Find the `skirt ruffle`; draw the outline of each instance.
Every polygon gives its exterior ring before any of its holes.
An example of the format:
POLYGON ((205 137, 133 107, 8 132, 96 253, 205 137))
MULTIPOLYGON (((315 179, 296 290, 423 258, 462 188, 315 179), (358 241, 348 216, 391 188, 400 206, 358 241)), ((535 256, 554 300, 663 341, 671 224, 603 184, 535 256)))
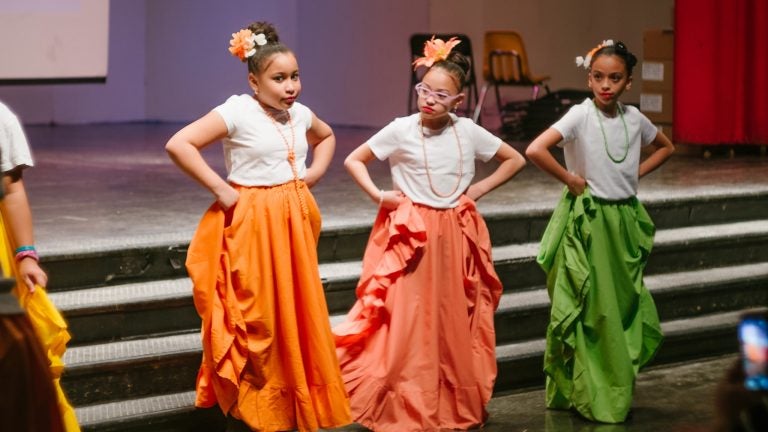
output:
POLYGON ((197 407, 209 407, 218 404, 222 411, 242 420, 251 428, 261 431, 297 430, 306 431, 342 426, 350 422, 348 398, 341 379, 328 319, 328 312, 318 270, 316 247, 320 229, 320 216, 315 202, 302 182, 301 190, 309 207, 309 215, 304 216, 294 183, 271 187, 239 187, 240 198, 233 211, 225 212, 216 203, 206 212, 190 245, 186 265, 194 286, 194 302, 202 321, 203 360, 197 379, 197 407))
POLYGON ((456 209, 435 209, 405 201, 395 211, 381 210, 375 222, 365 253, 361 278, 357 290, 358 299, 344 322, 334 328, 343 377, 350 396, 354 420, 376 431, 426 431, 446 429, 465 429, 483 424, 487 417, 485 407, 490 399, 496 376, 495 335, 493 318, 502 290, 492 262, 490 237, 484 222, 470 199, 463 197, 456 209))
POLYGON ((608 423, 623 423, 630 409, 637 371, 654 357, 663 339, 655 304, 643 282, 642 274, 653 245, 655 227, 641 203, 634 197, 617 203, 591 197, 588 191, 576 198, 565 190, 543 236, 538 261, 547 274, 547 286, 552 305, 544 361, 544 370, 547 376, 547 406, 556 409, 574 408, 587 419, 608 423))

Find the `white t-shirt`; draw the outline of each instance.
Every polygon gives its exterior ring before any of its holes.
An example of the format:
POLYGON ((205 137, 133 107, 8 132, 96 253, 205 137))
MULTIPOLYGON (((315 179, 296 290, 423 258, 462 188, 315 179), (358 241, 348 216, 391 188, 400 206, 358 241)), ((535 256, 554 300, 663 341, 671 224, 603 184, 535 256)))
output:
POLYGON ((16 115, 4 104, 0 101, 0 170, 4 173, 12 170, 18 167, 29 167, 33 166, 33 162, 28 143, 20 122, 16 115))
POLYGON ((305 165, 308 148, 306 133, 311 126, 313 115, 310 109, 297 102, 289 109, 293 130, 286 121, 285 125, 277 121, 277 128, 257 101, 250 95, 233 95, 224 103, 213 109, 225 120, 229 135, 222 140, 229 181, 244 186, 269 186, 281 184, 293 180, 293 172, 287 158, 288 152, 285 140, 290 144, 295 137, 295 162, 299 178, 304 178, 306 171, 305 165))
POLYGON ((456 138, 450 124, 438 131, 420 127, 420 113, 405 117, 397 118, 369 139, 367 143, 376 157, 381 160, 389 159, 394 189, 401 191, 414 202, 437 208, 452 208, 457 206, 460 196, 469 186, 475 174, 475 158, 487 162, 495 155, 502 143, 501 139, 493 135, 467 118, 460 118, 451 114, 452 119, 462 147, 463 173, 459 182, 459 152, 456 138), (434 188, 442 195, 447 195, 459 184, 454 193, 447 197, 440 197, 432 191, 426 169, 420 129, 423 130, 429 171, 434 188))
POLYGON ((564 148, 566 167, 571 172, 585 178, 593 196, 610 200, 620 200, 635 196, 637 192, 639 170, 640 148, 651 143, 657 135, 657 128, 637 108, 620 104, 619 109, 624 110, 623 118, 618 114, 614 117, 608 117, 598 110, 591 99, 587 99, 581 104, 574 106, 558 121, 552 127, 562 133, 563 139, 559 145, 564 148), (619 160, 624 156, 628 137, 628 146, 626 159, 619 163, 614 162, 607 154, 608 150, 613 158, 619 160), (600 121, 605 132, 605 140, 601 130, 600 121))

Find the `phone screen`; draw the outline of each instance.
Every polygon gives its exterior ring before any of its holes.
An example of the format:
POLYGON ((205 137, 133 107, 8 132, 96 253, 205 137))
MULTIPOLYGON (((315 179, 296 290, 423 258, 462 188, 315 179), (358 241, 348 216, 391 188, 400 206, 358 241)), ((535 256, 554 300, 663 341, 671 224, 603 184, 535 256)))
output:
POLYGON ((739 325, 738 333, 741 346, 741 352, 743 360, 743 367, 746 378, 744 384, 748 390, 757 390, 768 391, 768 320, 767 315, 759 314, 747 315, 743 317, 739 325))

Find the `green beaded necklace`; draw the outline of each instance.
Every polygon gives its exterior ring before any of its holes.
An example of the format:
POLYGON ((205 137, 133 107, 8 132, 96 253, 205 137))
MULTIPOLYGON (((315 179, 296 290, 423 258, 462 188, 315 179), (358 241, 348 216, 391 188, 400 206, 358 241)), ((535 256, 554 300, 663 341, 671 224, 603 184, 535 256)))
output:
POLYGON ((604 141, 604 147, 607 155, 614 163, 618 164, 624 161, 628 155, 629 145, 629 140, 627 127, 623 115, 623 111, 620 106, 617 106, 624 129, 625 135, 625 146, 624 155, 619 159, 614 158, 610 152, 607 143, 607 139, 602 122, 600 110, 596 102, 593 101, 596 109, 596 113, 604 141))

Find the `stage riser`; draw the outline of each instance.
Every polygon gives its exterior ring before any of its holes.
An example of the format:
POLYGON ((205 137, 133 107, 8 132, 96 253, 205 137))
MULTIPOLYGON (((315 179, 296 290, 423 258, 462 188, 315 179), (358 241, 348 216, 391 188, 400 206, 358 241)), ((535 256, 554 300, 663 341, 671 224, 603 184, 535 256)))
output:
POLYGON ((163 394, 193 390, 201 359, 201 352, 191 352, 139 360, 129 363, 118 363, 66 370, 61 380, 62 386, 72 404, 77 406, 121 400, 157 394, 163 394))
MULTIPOLYGON (((737 352, 738 348, 736 337, 736 330, 735 326, 697 333, 694 332, 666 337, 661 348, 649 366, 655 366, 715 356, 737 352)), ((497 393, 518 389, 544 386, 545 376, 543 372, 543 353, 535 353, 531 355, 511 358, 497 358, 498 374, 494 390, 497 393)))
MULTIPOLYGON (((187 244, 159 246, 56 256, 43 256, 43 265, 49 273, 50 280, 49 290, 53 291, 183 276, 187 244)), ((655 222, 658 230, 706 224, 726 223, 763 218, 768 212, 768 195, 742 197, 730 197, 652 202, 647 205, 648 211, 655 222)), ((486 219, 494 246, 522 243, 538 242, 547 224, 551 211, 537 210, 521 213, 487 215, 486 219)), ((320 262, 334 262, 361 259, 370 231, 370 226, 323 230, 317 251, 320 262)))
MULTIPOLYGON (((62 381, 74 403, 83 404, 163 393, 192 390, 200 359, 200 353, 179 355, 168 355, 149 361, 142 359, 127 363, 121 363, 107 367, 94 365, 92 369, 83 366, 66 372, 62 381)), ((692 286, 681 289, 671 289, 658 293, 654 296, 662 321, 669 321, 726 311, 741 309, 768 303, 768 291, 764 288, 768 283, 768 275, 760 278, 716 286, 692 286)), ((498 345, 542 338, 545 333, 549 315, 548 303, 519 309, 498 309, 495 321, 497 341, 498 345)), ((689 343, 684 346, 664 344, 660 359, 676 360, 697 357, 702 349, 689 343)), ((144 321, 161 320, 162 314, 149 319, 145 317, 144 321)), ((81 326, 84 330, 88 324, 74 320, 81 326)), ((528 385, 527 381, 516 382, 517 386, 528 385)), ((117 323, 128 321, 116 318, 117 323)), ((135 319, 133 326, 141 320, 135 319)))
MULTIPOLYGON (((113 304, 85 312, 65 313, 70 322, 73 339, 71 345, 134 337, 153 334, 199 329, 199 321, 193 307, 191 293, 189 297, 153 301, 135 305, 113 304)), ((768 256, 768 236, 761 235, 744 238, 736 236, 722 237, 698 241, 693 244, 675 243, 657 245, 652 251, 646 271, 647 275, 703 269, 762 261, 768 256)), ((546 282, 544 273, 535 261, 535 257, 529 256, 511 260, 498 260, 495 265, 506 292, 517 292, 543 287, 546 282)), ((357 277, 334 278, 324 280, 329 311, 333 314, 345 313, 354 302, 357 277)))

